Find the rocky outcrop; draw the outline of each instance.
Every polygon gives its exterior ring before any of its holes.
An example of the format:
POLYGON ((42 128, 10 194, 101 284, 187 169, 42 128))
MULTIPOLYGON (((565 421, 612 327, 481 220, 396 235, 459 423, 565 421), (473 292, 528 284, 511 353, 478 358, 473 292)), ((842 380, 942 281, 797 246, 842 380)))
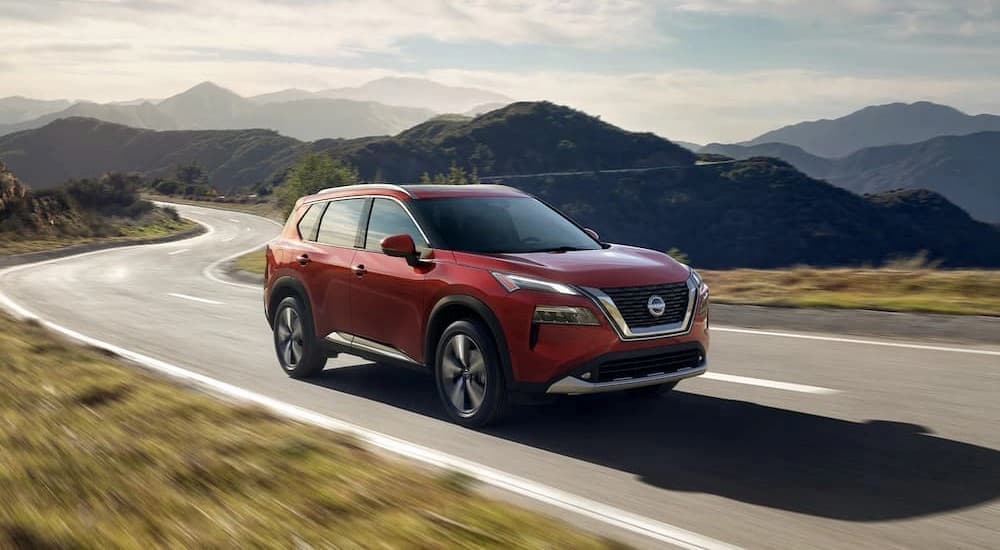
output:
POLYGON ((0 164, 0 221, 18 206, 23 205, 26 195, 26 189, 16 177, 7 168, 1 161, 0 164))

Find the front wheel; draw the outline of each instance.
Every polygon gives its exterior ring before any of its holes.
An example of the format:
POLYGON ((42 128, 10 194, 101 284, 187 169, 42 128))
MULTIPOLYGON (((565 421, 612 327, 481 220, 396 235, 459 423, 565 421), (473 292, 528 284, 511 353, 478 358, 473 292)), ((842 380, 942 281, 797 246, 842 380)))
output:
POLYGON ((484 324, 476 320, 469 319, 454 322, 446 328, 438 343, 435 364, 435 376, 440 398, 449 416, 459 425, 478 428, 499 420, 507 406, 506 387, 499 356, 492 334, 484 324))
POLYGON ((279 363, 288 376, 298 379, 310 377, 322 371, 327 359, 324 351, 315 338, 311 320, 304 307, 296 297, 287 297, 278 304, 273 321, 274 345, 279 363))

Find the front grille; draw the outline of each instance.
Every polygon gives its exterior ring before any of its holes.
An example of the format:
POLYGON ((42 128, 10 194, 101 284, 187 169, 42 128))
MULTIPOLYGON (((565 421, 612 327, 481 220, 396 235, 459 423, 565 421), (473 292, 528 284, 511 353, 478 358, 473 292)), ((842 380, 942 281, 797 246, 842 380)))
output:
POLYGON ((689 292, 686 281, 670 284, 602 289, 614 302, 630 329, 634 329, 682 322, 688 309, 689 292), (658 295, 663 299, 666 305, 666 309, 663 315, 655 318, 648 310, 648 301, 652 295, 658 295))
POLYGON ((703 357, 702 351, 698 349, 687 349, 625 359, 609 360, 600 364, 597 377, 599 382, 606 382, 623 379, 641 378, 657 374, 667 374, 698 366, 702 363, 703 357))

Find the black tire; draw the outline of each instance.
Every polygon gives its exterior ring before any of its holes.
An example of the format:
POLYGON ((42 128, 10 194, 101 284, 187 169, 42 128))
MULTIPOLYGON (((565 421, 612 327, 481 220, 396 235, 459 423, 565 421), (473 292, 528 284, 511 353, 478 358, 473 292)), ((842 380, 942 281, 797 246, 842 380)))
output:
POLYGON ((492 333, 484 323, 475 319, 458 320, 448 326, 442 334, 437 345, 434 367, 436 384, 441 402, 450 418, 464 427, 479 428, 499 421, 508 408, 508 396, 498 350, 492 333), (462 338, 467 339, 466 356, 463 361, 458 351, 462 348, 462 338), (477 352, 482 361, 481 367, 476 359, 477 352))
POLYGON ((677 386, 678 382, 674 380, 674 382, 642 387, 628 390, 629 393, 638 397, 649 398, 658 398, 670 392, 677 386))
POLYGON ((272 324, 276 354, 280 365, 289 377, 299 379, 311 377, 321 372, 325 366, 327 359, 325 351, 316 338, 311 317, 297 297, 287 297, 280 302, 275 310, 272 324))

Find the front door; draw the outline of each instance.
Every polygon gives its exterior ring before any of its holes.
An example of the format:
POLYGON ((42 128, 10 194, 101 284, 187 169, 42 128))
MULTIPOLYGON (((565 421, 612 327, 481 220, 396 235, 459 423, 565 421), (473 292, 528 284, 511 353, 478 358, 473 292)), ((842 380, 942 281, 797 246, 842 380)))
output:
POLYGON ((427 295, 425 286, 429 272, 434 269, 435 264, 429 262, 418 266, 410 266, 404 258, 386 256, 381 252, 380 241, 388 235, 407 234, 413 238, 418 250, 428 248, 426 240, 408 213, 399 202, 388 198, 374 198, 372 205, 363 249, 359 250, 353 260, 354 281, 351 287, 351 318, 354 335, 389 348, 381 350, 388 354, 401 351, 405 359, 423 363, 423 321, 427 295))

